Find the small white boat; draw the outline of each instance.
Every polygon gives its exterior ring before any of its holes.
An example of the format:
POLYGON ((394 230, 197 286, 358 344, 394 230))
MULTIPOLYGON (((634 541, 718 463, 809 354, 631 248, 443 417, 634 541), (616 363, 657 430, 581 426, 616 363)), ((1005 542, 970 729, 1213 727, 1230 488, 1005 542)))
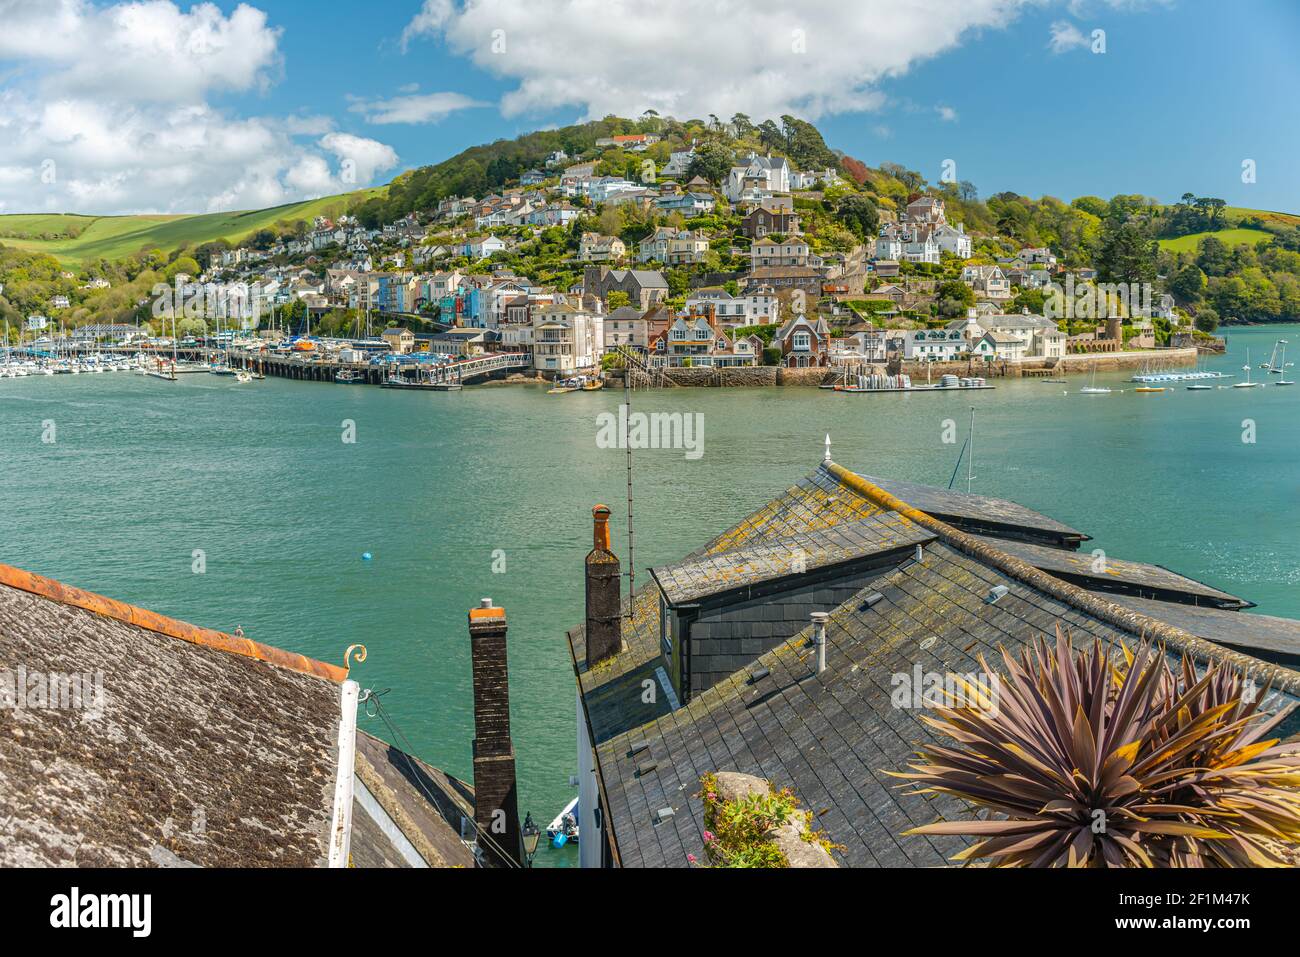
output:
POLYGON ((1287 340, 1280 340, 1282 344, 1281 361, 1279 367, 1270 371, 1278 374, 1283 377, 1279 379, 1273 384, 1279 386, 1286 386, 1295 385, 1294 380, 1286 380, 1285 377, 1286 368, 1295 364, 1293 363, 1288 363, 1285 358, 1287 340))
POLYGON ((554 847, 561 847, 570 841, 577 843, 579 839, 578 811, 578 797, 575 796, 547 827, 547 833, 554 847))
POLYGON ((1233 384, 1233 388, 1241 389, 1242 388, 1254 388, 1259 386, 1260 384, 1252 381, 1250 377, 1251 369, 1249 357, 1249 351, 1247 348, 1247 356, 1245 365, 1241 368, 1246 372, 1246 381, 1233 384))

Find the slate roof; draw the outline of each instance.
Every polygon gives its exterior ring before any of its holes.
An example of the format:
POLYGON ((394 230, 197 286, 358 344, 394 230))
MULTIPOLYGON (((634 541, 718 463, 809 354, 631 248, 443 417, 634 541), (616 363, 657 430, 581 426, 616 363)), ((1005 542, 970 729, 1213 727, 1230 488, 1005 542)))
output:
POLYGON ((896 513, 887 513, 859 521, 842 523, 828 528, 714 554, 693 557, 675 564, 652 569, 651 573, 671 605, 686 604, 708 596, 795 575, 807 573, 935 540, 935 535, 896 513))
MULTIPOLYGON (((339 761, 340 686, 347 669, 177 621, 0 564, 0 866, 133 867, 137 866, 310 867, 326 865, 339 761), (51 676, 83 678, 87 693, 53 708, 53 698, 31 696, 51 676), (15 709, 10 698, 22 688, 26 706, 15 709)), ((459 813, 473 802, 470 788, 359 732, 356 778, 366 779, 431 866, 472 865, 473 855, 459 839, 459 813)), ((354 799, 353 844, 363 867, 399 856, 391 840, 354 799)))
POLYGON ((1236 610, 1255 606, 1252 602, 1177 573, 1158 565, 1127 561, 1106 554, 1100 565, 1093 555, 1015 541, 986 539, 1008 554, 1020 558, 1038 568, 1055 574, 1092 590, 1126 593, 1139 592, 1135 597, 1173 601, 1236 610))
POLYGON ((460 838, 461 833, 470 834, 474 818, 473 787, 358 729, 351 854, 353 867, 475 867, 473 848, 460 838), (380 822, 401 831, 405 840, 406 854, 397 847, 404 842, 382 828, 380 822), (370 804, 371 798, 379 807, 378 813, 370 804))
POLYGON ((1010 501, 907 482, 874 477, 863 473, 862 478, 926 513, 966 531, 994 535, 1000 538, 1015 537, 1055 546, 1073 548, 1091 537, 1047 516, 1010 501))
POLYGON ((1237 649, 1263 659, 1293 667, 1300 666, 1300 621, 1284 618, 1210 607, 1199 607, 1127 596, 1115 596, 1112 600, 1121 605, 1170 623, 1209 641, 1237 649))
MULTIPOLYGON (((827 464, 694 554, 690 567, 729 561, 728 553, 761 554, 775 542, 843 525, 903 518, 936 535, 919 563, 908 556, 889 566, 829 616, 826 673, 814 674, 809 628, 681 705, 644 704, 636 686, 648 676, 664 681, 658 655, 659 603, 646 588, 634 597, 622 653, 586 672, 581 627, 569 633, 584 709, 596 754, 604 816, 616 863, 625 866, 685 866, 688 854, 704 857, 699 779, 721 769, 751 773, 793 790, 832 842, 843 845, 842 861, 852 866, 940 866, 965 845, 964 838, 901 835, 904 829, 967 814, 951 796, 910 794, 884 772, 904 769, 917 748, 933 738, 918 709, 895 707, 891 701, 896 675, 923 672, 978 673, 978 653, 995 663, 1000 646, 1014 654, 1034 637, 1053 638, 1059 622, 1076 645, 1151 637, 1165 643, 1171 658, 1186 651, 1202 665, 1214 659, 1274 685, 1269 707, 1296 700, 1300 674, 1211 643, 1179 625, 1178 614, 1250 619, 1260 616, 1144 601, 1138 611, 1062 580, 1001 549, 1006 539, 975 538, 919 509, 908 494, 986 532, 990 523, 1012 539, 1034 538, 1077 544, 1085 535, 1014 503, 894 482, 874 483, 837 466, 827 464), (1008 590, 991 602, 997 585, 1008 590)), ((1285 732, 1296 731, 1294 716, 1285 732)))

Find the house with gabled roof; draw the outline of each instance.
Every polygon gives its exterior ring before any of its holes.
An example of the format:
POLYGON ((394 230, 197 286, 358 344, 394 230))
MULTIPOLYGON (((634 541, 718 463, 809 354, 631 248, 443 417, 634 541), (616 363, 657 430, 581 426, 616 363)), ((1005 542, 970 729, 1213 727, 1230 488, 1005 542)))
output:
MULTIPOLYGON (((963 802, 936 790, 900 788, 894 773, 908 770, 918 748, 938 743, 923 707, 897 695, 898 680, 915 672, 966 676, 1041 639, 1055 644, 1058 627, 1076 651, 1098 642, 1132 648, 1153 639, 1174 668, 1184 653, 1200 668, 1218 664, 1264 688, 1261 708, 1271 714, 1300 701, 1300 621, 1241 613, 1246 600, 1158 566, 1079 553, 1087 534, 1013 501, 859 474, 831 460, 828 438, 825 460, 809 475, 679 561, 653 567, 650 582, 611 606, 589 603, 585 622, 567 633, 578 690, 578 755, 583 867, 682 867, 707 855, 700 778, 722 772, 754 775, 776 788, 789 788, 804 808, 811 808, 838 864, 863 867, 940 867, 971 846, 967 837, 906 833, 934 821, 969 821, 972 812, 963 802)), ((618 558, 606 545, 599 564, 588 563, 588 596, 598 573, 620 582, 618 558)), ((1300 715, 1291 714, 1273 734, 1292 741, 1300 730, 1300 715)))
POLYGON ((627 294, 632 304, 646 310, 668 298, 669 289, 667 281, 660 272, 651 270, 624 270, 612 269, 607 266, 588 265, 585 269, 582 285, 583 294, 594 295, 607 302, 609 293, 619 290, 627 294))
MULTIPOLYGON (((374 713, 376 727, 390 720, 380 703, 361 705, 362 691, 349 669, 367 656, 362 646, 339 647, 340 664, 324 662, 232 634, 190 624, 9 566, 0 564, 0 704, 5 714, 0 743, 0 867, 468 867, 523 862, 517 851, 506 851, 518 822, 497 838, 479 819, 475 789, 358 727, 374 713)), ((512 753, 508 778, 493 778, 478 756, 498 756, 508 745, 508 719, 501 737, 475 749, 479 796, 514 793, 512 753)), ((475 688, 493 672, 476 645, 475 688)), ((504 670, 504 611, 495 628, 504 670)), ((484 712, 476 707, 476 728, 485 736, 484 712)))
POLYGON ((830 331, 826 320, 818 315, 814 320, 799 314, 786 323, 776 334, 773 344, 779 346, 782 352, 781 364, 789 368, 817 367, 829 365, 830 331))
POLYGON ((622 240, 616 237, 606 236, 591 232, 586 232, 581 236, 579 250, 579 261, 586 262, 609 262, 621 260, 626 254, 626 248, 622 240))

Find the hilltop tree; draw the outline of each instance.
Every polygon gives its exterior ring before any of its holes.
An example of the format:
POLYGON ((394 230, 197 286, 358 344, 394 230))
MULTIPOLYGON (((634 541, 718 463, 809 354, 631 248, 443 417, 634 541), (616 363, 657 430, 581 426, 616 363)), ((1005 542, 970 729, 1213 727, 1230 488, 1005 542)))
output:
POLYGON ((879 226, 879 213, 875 205, 867 196, 860 194, 850 194, 841 200, 834 217, 859 239, 866 239, 875 236, 879 226))
POLYGON ((1106 282, 1149 282, 1155 279, 1158 245, 1149 235, 1145 222, 1134 216, 1121 220, 1113 216, 1105 221, 1095 263, 1100 279, 1106 282))
POLYGON ((733 163, 733 153, 720 143, 711 141, 704 144, 698 149, 687 170, 686 176, 687 180, 700 176, 717 186, 727 175, 733 163))

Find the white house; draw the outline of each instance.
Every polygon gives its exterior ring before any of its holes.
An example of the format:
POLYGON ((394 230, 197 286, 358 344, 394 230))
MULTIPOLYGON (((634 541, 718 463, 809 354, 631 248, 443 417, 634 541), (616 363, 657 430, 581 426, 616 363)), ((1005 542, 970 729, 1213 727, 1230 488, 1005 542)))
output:
POLYGON ((931 330, 908 330, 903 340, 904 359, 908 360, 927 361, 950 361, 958 359, 968 351, 968 345, 961 331, 946 329, 935 329, 931 330))
POLYGON ((932 235, 939 247, 941 252, 947 252, 964 260, 970 258, 972 254, 972 240, 964 231, 964 227, 960 224, 955 226, 944 223, 935 228, 932 235))
POLYGON ((542 372, 565 376, 598 368, 604 349, 603 315, 567 302, 543 306, 534 311, 532 322, 532 343, 535 368, 542 372))
POLYGON ((751 154, 744 164, 731 168, 723 187, 724 194, 731 202, 740 202, 749 197, 759 202, 765 195, 790 192, 790 180, 790 166, 783 157, 763 156, 751 154))
POLYGON ((774 290, 767 286, 759 286, 735 297, 720 287, 696 289, 687 299, 685 304, 687 311, 698 312, 707 307, 712 308, 716 324, 724 326, 743 326, 773 324, 779 322, 780 302, 774 290))

